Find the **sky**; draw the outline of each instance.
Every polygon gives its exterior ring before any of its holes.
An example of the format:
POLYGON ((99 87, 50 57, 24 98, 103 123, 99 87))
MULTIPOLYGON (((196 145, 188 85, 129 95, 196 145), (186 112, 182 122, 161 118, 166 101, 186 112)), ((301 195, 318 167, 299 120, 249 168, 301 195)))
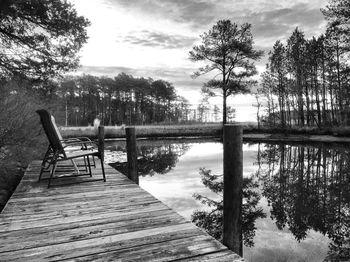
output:
MULTIPOLYGON (((324 32, 326 23, 320 10, 327 4, 327 0, 247 0, 243 1, 231 0, 98 0, 91 1, 81 0, 71 0, 79 15, 83 15, 91 21, 91 26, 87 29, 89 39, 80 52, 81 66, 77 72, 95 75, 115 76, 122 72, 138 77, 150 77, 154 79, 161 79, 171 82, 176 89, 178 94, 188 99, 191 104, 198 105, 202 97, 200 91, 202 86, 211 76, 202 76, 194 79, 190 76, 202 65, 189 60, 189 53, 194 45, 200 44, 200 35, 208 31, 219 19, 227 19, 240 24, 246 22, 252 24, 252 31, 256 49, 265 51, 265 55, 256 65, 259 73, 263 72, 267 61, 267 54, 277 40, 285 41, 296 27, 304 31, 306 37, 317 36, 324 32)), ((239 95, 229 101, 229 105, 237 109, 236 117, 238 121, 256 121, 256 108, 251 105, 255 103, 254 95, 239 95)), ((220 105, 221 99, 212 99, 212 103, 220 105)))

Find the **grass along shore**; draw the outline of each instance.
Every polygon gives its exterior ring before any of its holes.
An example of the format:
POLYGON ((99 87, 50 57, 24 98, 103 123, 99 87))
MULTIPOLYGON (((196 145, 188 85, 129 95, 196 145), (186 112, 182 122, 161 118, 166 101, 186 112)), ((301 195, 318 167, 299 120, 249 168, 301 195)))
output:
MULTIPOLYGON (((262 142, 266 141, 297 142, 343 142, 350 143, 350 127, 337 127, 320 129, 316 127, 292 128, 286 129, 265 127, 259 128, 257 126, 249 124, 249 125, 242 124, 243 128, 243 137, 245 141, 258 141, 262 142)), ((142 138, 167 138, 172 137, 176 138, 197 137, 222 137, 222 124, 193 124, 191 125, 154 125, 134 126, 136 129, 136 136, 142 138)), ((92 138, 97 137, 97 127, 90 126, 88 127, 60 127, 61 132, 64 137, 69 137, 86 136, 92 138)), ((128 126, 105 126, 105 139, 121 138, 125 138, 125 128, 128 126)))

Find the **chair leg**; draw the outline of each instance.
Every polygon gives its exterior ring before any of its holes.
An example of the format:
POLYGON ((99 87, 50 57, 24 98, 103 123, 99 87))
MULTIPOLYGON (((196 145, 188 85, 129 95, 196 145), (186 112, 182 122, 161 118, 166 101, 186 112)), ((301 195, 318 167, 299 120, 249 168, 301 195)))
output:
POLYGON ((43 159, 41 164, 41 168, 38 181, 39 183, 41 180, 42 175, 44 171, 44 170, 49 168, 49 166, 47 167, 45 167, 45 163, 48 162, 48 159, 51 153, 51 148, 49 145, 48 148, 43 159))
POLYGON ((93 165, 95 169, 96 167, 95 156, 92 156, 93 161, 93 165))
POLYGON ((41 180, 41 178, 45 168, 44 167, 42 164, 41 168, 38 181, 39 183, 41 180))
POLYGON ((92 174, 90 161, 89 156, 86 157, 88 165, 88 166, 90 177, 92 177, 92 174))
POLYGON ((89 158, 85 156, 83 158, 84 162, 85 170, 86 173, 88 171, 87 162, 86 158, 89 158))
POLYGON ((55 172, 57 166, 57 162, 55 161, 53 164, 53 165, 50 175, 48 184, 48 188, 49 188, 51 184, 51 180, 55 172))
POLYGON ((71 159, 72 165, 73 163, 74 168, 77 172, 77 174, 80 174, 80 171, 77 165, 73 159, 71 159))
POLYGON ((101 166, 103 177, 104 182, 106 182, 106 176, 105 176, 104 163, 102 157, 100 160, 101 162, 101 166))
MULTIPOLYGON (((90 159, 90 165, 95 168, 96 168, 95 157, 93 156, 91 156, 92 157, 92 163, 90 159)), ((84 160, 86 158, 89 158, 90 156, 87 156, 85 158, 84 156, 84 160)))

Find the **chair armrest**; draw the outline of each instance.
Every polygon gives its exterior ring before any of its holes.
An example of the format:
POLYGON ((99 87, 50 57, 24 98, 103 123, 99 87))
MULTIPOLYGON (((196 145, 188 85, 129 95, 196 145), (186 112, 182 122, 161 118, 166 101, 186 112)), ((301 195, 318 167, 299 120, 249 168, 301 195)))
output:
POLYGON ((60 141, 63 143, 69 143, 80 142, 82 141, 76 138, 68 138, 66 139, 61 139, 60 141))
POLYGON ((76 137, 76 139, 78 139, 82 141, 92 141, 90 138, 86 137, 76 137))
POLYGON ((93 141, 87 137, 76 137, 74 138, 68 138, 60 140, 61 142, 66 143, 76 142, 83 141, 93 141))
POLYGON ((65 148, 75 146, 81 146, 86 148, 84 149, 86 149, 88 145, 94 146, 98 146, 97 145, 95 142, 91 141, 74 141, 70 142, 66 145, 62 147, 65 148))

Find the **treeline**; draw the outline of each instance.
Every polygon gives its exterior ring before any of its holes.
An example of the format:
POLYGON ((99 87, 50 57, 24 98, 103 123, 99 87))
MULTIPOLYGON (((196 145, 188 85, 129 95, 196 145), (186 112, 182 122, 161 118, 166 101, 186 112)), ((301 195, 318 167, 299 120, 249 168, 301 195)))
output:
POLYGON ((57 95, 62 99, 65 106, 65 124, 69 126, 92 124, 95 118, 99 118, 104 125, 139 124, 160 123, 169 122, 176 123, 188 120, 189 110, 190 105, 187 99, 177 95, 174 86, 169 82, 162 80, 154 80, 150 78, 138 78, 122 73, 113 78, 109 77, 99 77, 90 75, 74 76, 65 77, 57 83, 57 95))
POLYGON ((262 120, 268 125, 279 125, 284 128, 295 126, 316 126, 321 127, 331 125, 350 125, 350 66, 348 58, 350 48, 348 31, 349 33, 348 15, 343 20, 337 12, 342 4, 336 4, 323 11, 329 22, 326 32, 320 36, 307 39, 301 29, 296 28, 284 45, 280 40, 276 42, 269 54, 269 59, 266 70, 262 76, 262 86, 259 91, 267 100, 266 106, 267 116, 262 120))

